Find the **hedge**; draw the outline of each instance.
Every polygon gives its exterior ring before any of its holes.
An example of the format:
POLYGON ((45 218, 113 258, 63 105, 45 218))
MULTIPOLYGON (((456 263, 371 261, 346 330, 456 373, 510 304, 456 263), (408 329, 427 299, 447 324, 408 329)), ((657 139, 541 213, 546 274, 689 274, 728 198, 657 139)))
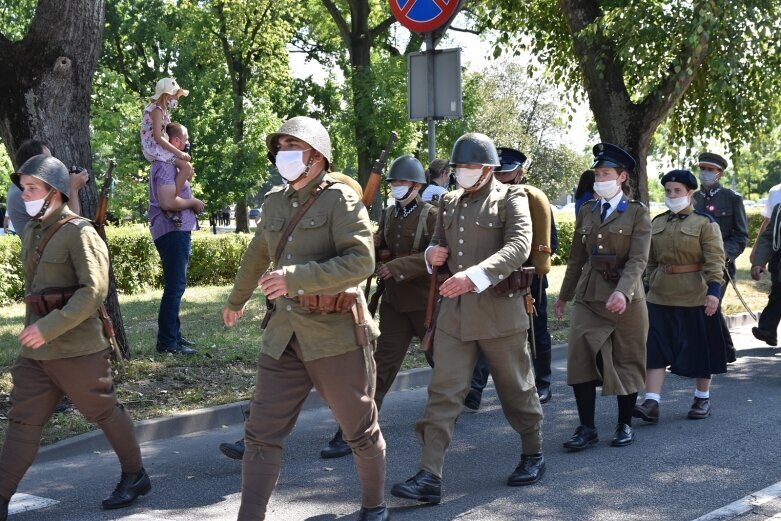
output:
MULTIPOLYGON (((162 287, 162 269, 159 257, 148 230, 140 227, 120 227, 107 227, 108 244, 118 291, 130 294, 136 293, 150 287, 162 287)), ((188 279, 189 285, 226 285, 232 283, 239 266, 241 258, 251 239, 252 234, 238 234, 232 233, 215 235, 205 232, 193 232, 188 279)), ((20 241, 18 236, 0 236, 0 304, 21 301, 24 295, 23 273, 20 258, 20 241)))
MULTIPOLYGON (((162 270, 157 252, 148 230, 140 227, 107 227, 110 254, 119 292, 130 294, 140 292, 148 287, 162 287, 162 270)), ((203 231, 193 233, 192 249, 188 275, 188 285, 226 285, 232 283, 239 266, 241 258, 253 235, 231 233, 215 235, 203 231)), ((24 293, 23 273, 20 258, 20 242, 17 236, 0 236, 0 305, 22 300, 24 293)), ((574 231, 574 221, 557 221, 558 237, 558 248, 552 265, 566 265, 574 231)), ((749 214, 749 248, 754 243, 763 218, 758 212, 752 210, 749 214)))

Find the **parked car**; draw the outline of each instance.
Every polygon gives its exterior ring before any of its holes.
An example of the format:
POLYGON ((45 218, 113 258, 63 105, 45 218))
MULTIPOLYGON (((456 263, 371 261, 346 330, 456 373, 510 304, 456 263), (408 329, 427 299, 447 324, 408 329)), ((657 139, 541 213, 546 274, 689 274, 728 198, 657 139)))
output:
POLYGON ((253 208, 249 210, 248 218, 255 220, 260 214, 260 209, 258 208, 253 208))

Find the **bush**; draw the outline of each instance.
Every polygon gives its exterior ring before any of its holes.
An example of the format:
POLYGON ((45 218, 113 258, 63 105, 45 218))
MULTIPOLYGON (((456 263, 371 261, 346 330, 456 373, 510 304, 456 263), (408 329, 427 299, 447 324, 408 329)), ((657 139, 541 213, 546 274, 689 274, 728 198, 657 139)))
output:
POLYGON ((21 301, 24 297, 24 274, 20 258, 21 256, 21 242, 18 236, 12 235, 1 235, 0 240, 0 305, 5 305, 15 301, 21 301))
POLYGON ((566 265, 567 263, 574 233, 575 225, 575 221, 567 221, 561 222, 557 221, 556 223, 558 243, 558 247, 552 260, 552 265, 566 265))
POLYGON ((118 292, 131 294, 139 292, 148 287, 162 285, 162 269, 159 257, 148 229, 137 227, 126 226, 122 227, 107 227, 108 244, 118 292))
POLYGON ((241 234, 233 233, 216 235, 199 233, 194 233, 191 248, 191 257, 188 270, 188 285, 219 285, 232 284, 241 262, 242 256, 252 238, 252 234, 241 234))

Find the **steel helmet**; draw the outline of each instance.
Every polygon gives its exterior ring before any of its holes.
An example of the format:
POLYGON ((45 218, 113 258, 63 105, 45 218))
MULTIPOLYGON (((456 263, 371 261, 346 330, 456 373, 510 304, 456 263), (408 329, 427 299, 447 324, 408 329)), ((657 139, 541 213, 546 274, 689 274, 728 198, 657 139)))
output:
POLYGON ((410 181, 415 183, 426 184, 426 178, 424 169, 419 160, 409 155, 397 157, 391 164, 387 176, 388 181, 396 180, 403 181, 410 181))
POLYGON ((14 184, 21 189, 20 179, 22 175, 27 175, 39 179, 61 193, 62 201, 67 202, 70 189, 70 179, 67 167, 59 160, 47 154, 40 154, 30 158, 21 166, 17 172, 11 174, 11 179, 14 184))
POLYGON ((279 149, 279 138, 284 135, 292 136, 305 142, 324 156, 329 166, 332 158, 331 141, 328 132, 320 122, 312 118, 304 116, 297 116, 286 121, 282 124, 277 132, 267 135, 266 140, 267 147, 271 155, 276 156, 279 149))
POLYGON ((495 146, 492 140, 486 135, 479 133, 467 133, 460 137, 455 143, 452 150, 450 160, 450 165, 453 166, 457 164, 478 164, 494 166, 495 167, 500 165, 498 154, 495 146))

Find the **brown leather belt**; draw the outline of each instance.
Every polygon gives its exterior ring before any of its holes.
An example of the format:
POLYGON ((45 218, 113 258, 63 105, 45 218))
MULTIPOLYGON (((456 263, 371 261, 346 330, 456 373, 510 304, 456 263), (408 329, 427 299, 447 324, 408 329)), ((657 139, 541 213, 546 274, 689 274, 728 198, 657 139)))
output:
POLYGON ((669 274, 676 274, 689 273, 694 272, 701 271, 705 264, 699 263, 695 263, 693 264, 677 265, 665 264, 661 264, 656 268, 663 272, 669 274))

